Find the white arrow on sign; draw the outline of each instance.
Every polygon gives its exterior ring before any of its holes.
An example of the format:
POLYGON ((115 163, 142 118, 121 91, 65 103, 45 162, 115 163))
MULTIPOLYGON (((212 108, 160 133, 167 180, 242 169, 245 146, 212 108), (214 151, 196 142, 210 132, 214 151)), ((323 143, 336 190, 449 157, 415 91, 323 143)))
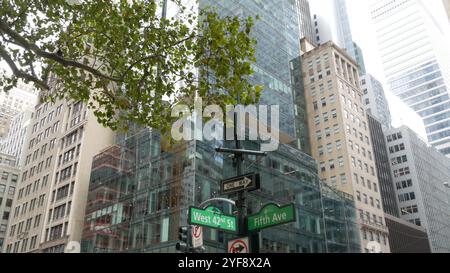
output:
POLYGON ((248 187, 248 186, 252 184, 252 180, 247 177, 244 178, 244 179, 232 182, 233 183, 228 183, 224 184, 224 190, 231 190, 237 188, 243 187, 244 189, 248 187))

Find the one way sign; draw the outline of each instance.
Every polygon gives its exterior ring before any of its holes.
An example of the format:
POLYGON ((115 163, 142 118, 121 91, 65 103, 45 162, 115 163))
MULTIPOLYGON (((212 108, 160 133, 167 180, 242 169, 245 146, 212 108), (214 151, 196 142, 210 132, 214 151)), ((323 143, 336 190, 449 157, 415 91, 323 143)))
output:
POLYGON ((260 188, 260 175, 255 173, 250 173, 252 174, 248 174, 228 179, 222 181, 221 184, 221 194, 230 194, 242 191, 251 191, 256 190, 260 188))

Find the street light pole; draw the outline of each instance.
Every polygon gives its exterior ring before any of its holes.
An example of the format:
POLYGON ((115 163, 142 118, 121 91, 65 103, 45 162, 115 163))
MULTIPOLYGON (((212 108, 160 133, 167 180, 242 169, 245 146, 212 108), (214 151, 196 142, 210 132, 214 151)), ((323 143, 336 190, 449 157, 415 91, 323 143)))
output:
MULTIPOLYGON (((259 231, 251 234, 249 234, 247 225, 248 209, 248 190, 243 190, 238 193, 237 200, 235 204, 237 208, 238 212, 238 232, 239 236, 245 237, 249 237, 251 248, 252 246, 252 252, 259 253, 259 231)), ((233 163, 236 168, 236 175, 239 176, 243 175, 243 163, 245 154, 252 155, 261 156, 265 156, 268 154, 264 152, 248 150, 243 149, 241 141, 238 137, 237 122, 237 111, 234 114, 234 129, 235 149, 223 148, 217 148, 216 151, 222 153, 228 153, 233 155, 233 163)), ((240 100, 238 95, 238 104, 240 100)))
POLYGON ((164 0, 162 10, 162 16, 161 14, 162 19, 167 19, 167 14, 168 4, 168 0, 164 0))

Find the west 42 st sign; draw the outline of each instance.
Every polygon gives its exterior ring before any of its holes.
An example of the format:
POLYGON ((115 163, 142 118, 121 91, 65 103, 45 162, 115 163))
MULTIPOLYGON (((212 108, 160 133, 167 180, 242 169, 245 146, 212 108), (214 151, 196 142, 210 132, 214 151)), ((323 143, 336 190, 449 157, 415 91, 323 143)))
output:
POLYGON ((190 207, 189 212, 188 219, 189 225, 196 225, 201 226, 218 229, 231 232, 237 232, 237 216, 227 215, 223 214, 220 209, 213 206, 209 206, 208 208, 204 209, 199 208, 195 207, 190 207))

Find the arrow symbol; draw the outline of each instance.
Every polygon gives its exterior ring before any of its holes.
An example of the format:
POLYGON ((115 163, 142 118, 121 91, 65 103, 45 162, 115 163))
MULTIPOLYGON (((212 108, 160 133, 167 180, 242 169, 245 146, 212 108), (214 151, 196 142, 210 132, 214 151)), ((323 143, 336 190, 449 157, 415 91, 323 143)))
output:
POLYGON ((233 252, 237 253, 241 253, 244 249, 244 248, 240 243, 238 246, 234 248, 235 251, 233 252))
POLYGON ((252 182, 252 180, 247 177, 245 177, 244 180, 244 188, 247 188, 252 182))
POLYGON ((252 190, 256 190, 260 188, 259 175, 260 174, 256 174, 252 173, 254 174, 249 174, 233 178, 227 179, 229 180, 222 180, 221 185, 221 192, 224 194, 230 194, 236 192, 247 190, 252 191, 252 190))

